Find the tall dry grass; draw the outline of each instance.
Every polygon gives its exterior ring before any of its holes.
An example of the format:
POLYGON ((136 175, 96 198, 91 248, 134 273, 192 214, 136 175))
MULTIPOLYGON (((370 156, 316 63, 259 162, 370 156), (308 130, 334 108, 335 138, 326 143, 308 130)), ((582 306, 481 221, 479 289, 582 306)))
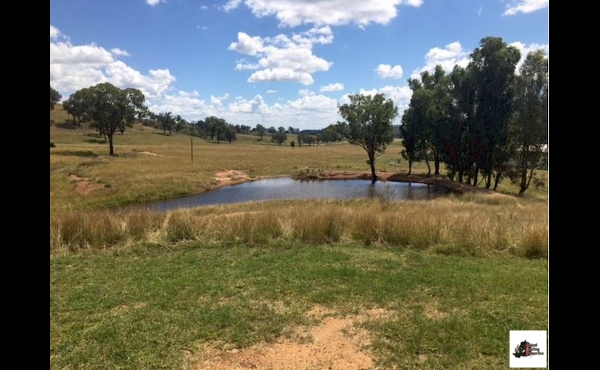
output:
POLYGON ((240 243, 252 245, 286 241, 305 243, 357 243, 419 249, 429 249, 446 254, 483 255, 502 253, 531 258, 545 258, 548 252, 548 222, 547 203, 520 199, 511 196, 470 194, 424 201, 387 201, 383 203, 378 200, 328 201, 321 200, 297 202, 291 201, 274 201, 178 210, 164 213, 140 211, 76 211, 50 215, 50 253, 66 253, 83 249, 121 248, 140 243, 166 245, 186 241, 200 241, 204 243, 240 243))

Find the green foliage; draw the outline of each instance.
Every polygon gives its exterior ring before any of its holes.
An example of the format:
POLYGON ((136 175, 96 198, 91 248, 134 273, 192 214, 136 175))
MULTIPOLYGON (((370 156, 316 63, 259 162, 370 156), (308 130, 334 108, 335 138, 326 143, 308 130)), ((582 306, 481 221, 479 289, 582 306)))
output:
POLYGON ((50 148, 52 148, 56 146, 54 143, 54 142, 51 141, 50 144, 50 148))
POLYGON ((385 152, 386 146, 393 142, 393 130, 392 123, 398 115, 398 110, 391 99, 387 99, 380 93, 373 96, 358 94, 348 96, 351 102, 338 106, 339 114, 344 118, 348 126, 347 134, 349 143, 356 145, 362 148, 367 152, 372 174, 372 181, 374 184, 377 180, 375 168, 375 158, 385 152))
POLYGON ((50 88, 50 110, 52 111, 57 103, 59 102, 62 97, 57 90, 55 90, 51 85, 50 88))
POLYGON ((287 141, 287 134, 279 132, 278 132, 271 134, 271 142, 277 143, 280 147, 282 143, 287 141))
POLYGON ((75 93, 72 102, 68 103, 67 107, 73 110, 69 113, 81 117, 85 117, 91 121, 90 127, 94 128, 102 135, 108 138, 109 146, 109 154, 114 155, 113 137, 116 131, 123 133, 127 127, 131 127, 137 117, 148 111, 144 104, 145 98, 143 94, 140 90, 131 88, 120 89, 109 83, 101 83, 92 87, 80 90, 75 93))

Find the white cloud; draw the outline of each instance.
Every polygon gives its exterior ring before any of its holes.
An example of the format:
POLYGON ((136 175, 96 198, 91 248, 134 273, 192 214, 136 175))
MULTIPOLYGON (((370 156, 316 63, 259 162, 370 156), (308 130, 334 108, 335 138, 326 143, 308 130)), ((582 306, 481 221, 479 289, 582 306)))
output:
POLYGON ((334 84, 329 84, 321 87, 320 90, 322 92, 340 91, 344 89, 344 85, 341 83, 332 83, 334 84))
POLYGON ((545 8, 549 5, 549 0, 509 0, 509 4, 506 5, 506 11, 501 15, 514 15, 520 13, 528 13, 536 11, 545 8))
POLYGON ((447 74, 451 72, 455 65, 458 65, 465 68, 468 64, 470 59, 468 51, 463 50, 460 42, 454 42, 447 45, 443 49, 441 48, 435 47, 429 50, 425 57, 426 61, 425 66, 418 70, 413 71, 411 78, 420 79, 420 73, 426 71, 433 72, 436 65, 440 64, 447 74))
POLYGON ((202 10, 206 10, 210 8, 209 7, 205 5, 203 5, 199 8, 202 10))
POLYGON ((509 44, 509 45, 517 48, 521 52, 521 57, 516 67, 516 72, 518 73, 527 56, 530 52, 538 50, 543 49, 547 58, 549 55, 549 44, 538 44, 534 43, 532 44, 526 45, 521 42, 514 42, 509 44))
POLYGON ((299 82, 304 85, 311 85, 314 81, 312 77, 309 73, 296 71, 288 68, 274 68, 272 69, 266 69, 254 72, 250 76, 247 81, 250 82, 278 81, 288 81, 299 82))
POLYGON ((50 26, 50 38, 54 40, 57 40, 60 34, 60 31, 55 27, 51 25, 50 26))
POLYGON ((127 51, 117 48, 114 48, 110 50, 113 55, 120 56, 131 56, 127 51))
MULTIPOLYGON (((410 100, 412 96, 412 91, 407 85, 403 86, 391 86, 387 85, 378 89, 369 89, 371 90, 360 89, 359 93, 365 95, 374 95, 378 93, 383 93, 385 97, 391 99, 394 103, 394 104, 398 109, 399 114, 398 119, 400 119, 403 113, 408 107, 410 100)), ((348 95, 344 95, 342 99, 341 103, 349 103, 348 95)))
POLYGON ((228 50, 234 50, 244 54, 255 55, 260 52, 263 48, 263 42, 260 36, 251 37, 247 34, 243 32, 238 32, 238 42, 232 42, 228 48, 228 50))
POLYGON ((230 112, 237 113, 268 113, 268 107, 261 95, 256 95, 252 100, 239 99, 229 104, 228 109, 230 112))
POLYGON ((146 3, 151 6, 155 6, 159 4, 160 2, 164 2, 164 0, 146 0, 146 3))
POLYGON ((313 95, 316 94, 308 89, 300 89, 298 92, 299 95, 304 97, 305 96, 313 95))
POLYGON ((267 90, 266 93, 269 94, 273 94, 277 92, 278 91, 274 90, 270 89, 271 90, 267 90))
POLYGON ((158 97, 168 91, 170 87, 175 81, 175 77, 170 74, 169 70, 163 69, 150 70, 147 74, 143 74, 131 68, 117 58, 128 54, 125 50, 116 48, 109 51, 95 44, 81 45, 74 45, 69 42, 50 42, 50 82, 63 96, 67 96, 82 88, 90 87, 99 83, 109 82, 120 88, 132 87, 140 89, 148 98, 158 97))
MULTIPOLYGON (((355 24, 362 28, 372 23, 387 24, 397 16, 397 6, 402 5, 417 7, 423 4, 423 0, 322 0, 318 1, 310 0, 243 0, 244 3, 256 17, 275 16, 279 21, 281 26, 295 27, 303 24, 326 25, 336 25, 355 24)), ((241 0, 231 0, 223 7, 227 11, 240 6, 241 0)))
POLYGON ((240 5, 241 1, 242 0, 229 0, 223 7, 223 9, 227 12, 228 12, 236 8, 240 5))
POLYGON ((269 81, 293 81, 308 85, 314 82, 312 74, 316 72, 329 70, 333 63, 316 56, 312 52, 312 45, 317 44, 324 44, 333 42, 333 34, 329 27, 314 28, 302 33, 294 34, 291 38, 283 34, 272 37, 262 38, 258 36, 252 37, 243 32, 238 32, 238 41, 231 43, 228 49, 258 58, 256 64, 243 59, 236 61, 235 70, 257 70, 248 77, 248 82, 269 81))
POLYGON ((403 74, 403 70, 401 66, 399 65, 392 66, 388 64, 379 64, 376 69, 377 74, 382 78, 391 78, 398 79, 402 78, 403 74))

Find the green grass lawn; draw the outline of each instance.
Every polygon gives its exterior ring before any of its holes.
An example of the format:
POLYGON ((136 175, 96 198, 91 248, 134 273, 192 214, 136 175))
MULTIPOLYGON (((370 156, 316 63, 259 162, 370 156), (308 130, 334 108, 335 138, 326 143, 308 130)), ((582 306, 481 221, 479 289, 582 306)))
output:
POLYGON ((397 248, 370 248, 358 245, 303 245, 294 243, 249 247, 238 244, 208 246, 201 243, 192 243, 175 249, 159 247, 140 247, 106 253, 83 254, 55 257, 50 260, 50 360, 52 369, 175 369, 184 367, 184 352, 200 358, 203 344, 228 342, 230 348, 243 348, 259 342, 272 343, 296 326, 308 323, 306 313, 317 304, 342 315, 361 312, 371 308, 382 308, 391 313, 384 319, 367 322, 363 325, 375 338, 367 350, 380 368, 504 369, 508 367, 509 330, 547 330, 547 261, 500 257, 478 258, 446 256, 397 248))

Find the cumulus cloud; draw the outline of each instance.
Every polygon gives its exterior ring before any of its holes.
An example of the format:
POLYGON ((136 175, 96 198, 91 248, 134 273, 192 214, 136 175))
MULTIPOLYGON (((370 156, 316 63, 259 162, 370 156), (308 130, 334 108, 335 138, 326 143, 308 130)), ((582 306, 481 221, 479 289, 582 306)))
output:
POLYGON ((425 57, 425 66, 415 71, 411 74, 411 78, 420 79, 420 74, 425 71, 433 72, 436 65, 440 64, 447 73, 451 72, 455 65, 458 65, 462 67, 466 67, 470 61, 469 53, 462 48, 460 42, 454 42, 447 45, 443 48, 435 47, 429 50, 425 57))
POLYGON ((403 74, 403 70, 401 66, 399 65, 392 66, 388 64, 379 64, 376 69, 377 74, 382 78, 391 78, 398 79, 402 78, 403 74))
MULTIPOLYGON (((397 16, 397 7, 403 5, 418 7, 423 4, 423 0, 322 0, 318 1, 310 0, 243 0, 244 3, 256 17, 275 16, 279 21, 282 27, 295 27, 303 24, 326 25, 336 25, 355 24, 360 27, 364 27, 372 23, 387 24, 397 16)), ((241 0, 230 0, 223 8, 227 11, 237 8, 242 2, 241 0)))
MULTIPOLYGON (((384 94, 385 98, 391 99, 394 103, 394 104, 398 109, 399 115, 398 119, 400 118, 403 112, 407 109, 411 99, 412 95, 412 90, 407 86, 392 86, 388 85, 380 88, 367 90, 362 88, 359 90, 359 94, 368 95, 372 96, 376 94, 380 93, 384 94)), ((344 95, 342 99, 342 103, 349 103, 348 95, 344 95)))
POLYGON ((146 0, 146 3, 151 6, 155 6, 159 4, 160 2, 164 2, 164 0, 146 0))
POLYGON ((271 37, 250 36, 243 32, 238 32, 238 41, 231 43, 228 49, 257 58, 256 64, 243 59, 236 61, 235 70, 257 70, 248 77, 248 82, 271 81, 291 81, 298 82, 304 85, 311 85, 314 81, 312 74, 316 72, 329 70, 333 63, 316 56, 312 52, 313 44, 325 44, 333 42, 333 33, 329 27, 311 28, 305 32, 294 34, 290 37, 283 34, 271 37))
POLYGON ((240 5, 241 1, 242 0, 229 0, 224 6, 223 4, 223 9, 227 12, 231 11, 231 10, 235 9, 240 5))
POLYGON ((130 56, 130 54, 126 51, 118 48, 114 48, 110 50, 113 55, 120 56, 130 56))
MULTIPOLYGON (((93 43, 85 45, 74 45, 69 42, 50 41, 50 82, 63 96, 67 96, 80 89, 88 87, 105 82, 109 82, 118 87, 122 88, 131 87, 140 89, 148 98, 157 97, 165 93, 175 81, 175 77, 171 75, 168 69, 159 69, 151 70, 144 74, 128 66, 117 58, 130 54, 119 48, 108 50, 93 43)), ((57 30, 53 34, 69 39, 57 30)), ((53 31, 51 27, 51 36, 53 31)))
POLYGON ((50 39, 57 40, 60 35, 60 31, 55 27, 51 25, 50 26, 50 39))
POLYGON ((320 90, 321 92, 325 92, 340 91, 344 89, 344 85, 341 83, 333 83, 321 87, 320 90))
POLYGON ((519 13, 530 13, 547 7, 549 3, 549 0, 509 0, 509 2, 506 6, 506 11, 501 15, 515 15, 519 13))
POLYGON ((266 93, 269 94, 273 94, 277 92, 278 91, 274 90, 270 89, 271 90, 267 90, 266 93))

